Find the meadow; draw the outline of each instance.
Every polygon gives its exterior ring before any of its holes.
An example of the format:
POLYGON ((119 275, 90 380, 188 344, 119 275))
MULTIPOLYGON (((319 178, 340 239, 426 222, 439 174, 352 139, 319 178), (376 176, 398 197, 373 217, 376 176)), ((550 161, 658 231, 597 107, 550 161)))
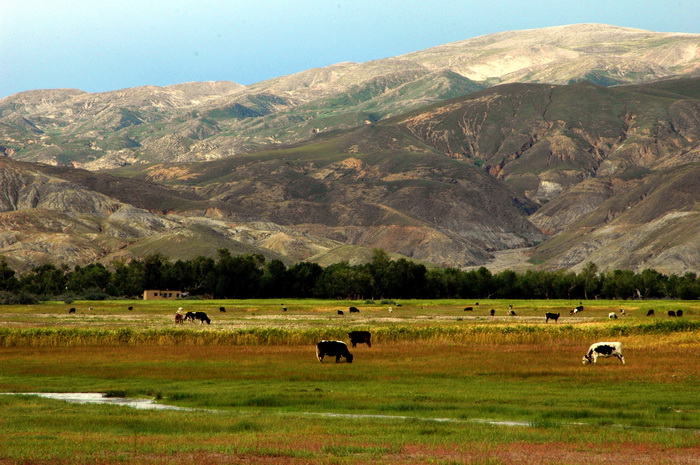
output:
POLYGON ((278 301, 149 301, 54 302, 33 306, 0 306, 0 392, 102 392, 119 397, 153 398, 156 402, 186 408, 178 411, 140 410, 112 405, 74 404, 32 396, 0 395, 0 464, 78 463, 211 464, 469 464, 700 463, 700 301, 584 301, 584 313, 568 315, 579 302, 559 301, 448 301, 355 302, 310 300, 278 301), (320 339, 347 339, 348 330, 371 330, 374 345, 353 347, 354 364, 317 361, 313 344, 320 339), (601 358, 596 366, 583 366, 581 358, 591 343, 601 340, 621 340, 627 363, 601 358), (187 311, 207 311, 213 324, 174 324, 173 315, 180 305, 187 311), (559 323, 544 323, 547 310, 562 313, 559 323), (667 318, 666 311, 684 309, 683 318, 667 318), (611 321, 607 315, 625 308, 626 316, 611 321), (349 305, 359 307, 360 314, 348 314, 349 305), (512 304, 517 316, 505 314, 512 304), (656 317, 645 317, 653 307, 656 317))

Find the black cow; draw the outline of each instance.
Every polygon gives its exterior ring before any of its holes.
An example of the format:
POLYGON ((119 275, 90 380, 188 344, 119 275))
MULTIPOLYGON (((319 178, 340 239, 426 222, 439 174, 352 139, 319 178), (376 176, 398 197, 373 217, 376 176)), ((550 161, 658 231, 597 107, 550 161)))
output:
POLYGON ((337 310, 337 314, 340 315, 344 315, 344 312, 341 310, 337 310))
POLYGON ((358 308, 354 307, 350 307, 349 310, 350 313, 358 313, 361 311, 358 308))
POLYGON ((466 307, 465 306, 464 311, 473 311, 473 307, 466 307))
POLYGON ((76 308, 70 308, 68 312, 69 314, 76 313, 76 308))
POLYGON ((196 320, 199 320, 201 324, 205 322, 208 324, 211 322, 209 318, 206 313, 202 312, 187 312, 185 315, 184 319, 185 321, 189 320, 193 322, 196 320))
POLYGON ((352 363, 353 359, 353 355, 349 351, 346 344, 341 341, 333 341, 323 340, 316 344, 316 354, 319 361, 323 363, 323 358, 327 355, 336 357, 336 363, 339 363, 341 356, 345 358, 347 363, 352 363))
POLYGON ((668 311, 668 316, 671 317, 676 317, 676 312, 674 311, 668 311))
POLYGON ((222 312, 226 312, 226 311, 225 307, 219 307, 219 311, 222 312))
POLYGON ((683 310, 677 310, 676 312, 676 316, 678 317, 682 317, 683 315, 683 310))
POLYGON ((548 323, 549 319, 551 319, 555 321, 555 323, 557 322, 559 317, 560 317, 560 313, 553 313, 547 312, 546 315, 546 323, 548 323))
POLYGON ((287 307, 283 307, 283 312, 287 312, 287 307))
POLYGON ((133 306, 129 306, 128 309, 130 311, 134 310, 133 309, 133 306))
POLYGON ((368 331, 353 331, 348 334, 353 348, 355 348, 358 343, 366 343, 368 347, 371 347, 371 333, 368 331))
POLYGON ((490 311, 490 315, 493 316, 495 315, 495 309, 491 309, 490 311))
POLYGON ((655 314, 654 309, 650 309, 647 313, 646 316, 654 316, 655 314))

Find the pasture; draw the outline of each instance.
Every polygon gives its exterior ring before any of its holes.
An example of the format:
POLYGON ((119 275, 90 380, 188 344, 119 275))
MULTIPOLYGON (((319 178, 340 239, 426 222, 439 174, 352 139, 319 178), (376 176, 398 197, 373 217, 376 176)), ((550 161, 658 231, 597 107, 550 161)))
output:
POLYGON ((152 398, 157 402, 189 409, 177 411, 140 410, 112 405, 73 404, 32 396, 0 395, 0 464, 10 463, 281 464, 489 464, 700 463, 700 302, 654 301, 587 301, 581 314, 568 314, 580 302, 552 301, 461 301, 405 301, 382 304, 309 300, 285 301, 118 301, 61 303, 0 307, 0 392, 105 392, 118 397, 152 398), (372 348, 362 344, 350 349, 355 357, 352 364, 316 360, 313 343, 324 338, 346 340, 349 330, 371 330, 372 348), (626 366, 614 359, 600 359, 594 367, 580 362, 591 343, 603 339, 623 342, 626 366), (174 324, 174 312, 180 305, 187 311, 207 311, 213 324, 174 324), (544 312, 561 312, 559 323, 545 323, 544 312), (682 318, 666 317, 667 310, 685 310, 682 318), (625 309, 626 316, 611 321, 607 314, 625 309), (360 313, 337 315, 351 306, 359 307, 360 313), (511 305, 518 316, 506 316, 511 305), (645 316, 652 307, 656 317, 645 316))

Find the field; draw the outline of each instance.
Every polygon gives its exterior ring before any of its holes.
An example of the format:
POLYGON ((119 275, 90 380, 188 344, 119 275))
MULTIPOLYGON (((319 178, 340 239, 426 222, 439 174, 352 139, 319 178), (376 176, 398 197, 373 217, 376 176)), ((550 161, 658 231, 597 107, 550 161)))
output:
POLYGON ((580 302, 538 301, 410 301, 375 303, 308 300, 278 301, 82 302, 0 307, 0 393, 0 455, 0 464, 120 464, 464 464, 700 464, 700 302, 654 301, 584 301, 584 312, 571 316, 568 311, 580 302), (117 398, 151 398, 156 404, 183 407, 179 410, 144 410, 114 405, 72 403, 16 393, 101 392, 117 398), (374 344, 352 348, 354 364, 317 361, 313 344, 320 339, 347 339, 348 330, 371 330, 374 344), (600 359, 594 367, 580 362, 590 343, 603 340, 622 341, 627 365, 613 359, 600 359), (173 314, 180 305, 187 311, 206 311, 213 324, 174 324, 173 314), (559 323, 543 321, 547 310, 562 313, 559 323), (669 318, 666 311, 683 309, 683 318, 669 318), (622 310, 627 315, 611 321, 607 313, 622 310), (360 313, 348 314, 349 306, 359 307, 360 313), (506 315, 511 304, 517 316, 506 315), (656 317, 645 316, 653 307, 656 317))

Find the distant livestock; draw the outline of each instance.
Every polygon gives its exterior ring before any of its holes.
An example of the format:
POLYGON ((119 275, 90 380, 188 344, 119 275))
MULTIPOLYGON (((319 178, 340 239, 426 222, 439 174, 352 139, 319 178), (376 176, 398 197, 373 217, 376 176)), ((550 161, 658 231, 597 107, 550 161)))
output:
POLYGON ((517 316, 517 313, 515 311, 511 310, 509 310, 508 313, 509 316, 517 316))
POLYGON ((130 311, 134 310, 133 309, 133 306, 129 306, 128 309, 130 311))
POLYGON ((336 357, 336 363, 339 363, 341 356, 345 358, 347 363, 352 363, 353 359, 353 355, 349 351, 346 344, 341 341, 332 341, 324 340, 317 343, 316 348, 316 354, 319 361, 323 364, 323 358, 327 355, 336 357))
POLYGON ((547 312, 546 315, 546 324, 551 319, 555 321, 555 323, 557 322, 559 317, 560 317, 560 313, 553 313, 547 312))
POLYGON ((613 356, 618 358, 622 364, 626 364, 622 352, 622 344, 619 342, 599 342, 591 345, 587 353, 583 357, 582 361, 584 365, 589 364, 595 364, 597 361, 597 357, 601 356, 605 358, 613 356))
POLYGON ((349 338, 353 348, 355 348, 357 344, 364 343, 369 347, 371 347, 371 333, 368 331, 353 331, 348 334, 349 338))
POLYGON ((677 310, 676 312, 676 316, 678 317, 682 317, 683 315, 683 310, 677 310))
POLYGON ((176 324, 180 324, 183 322, 184 316, 180 313, 176 313, 175 316, 175 322, 176 324))
POLYGON ((583 311, 584 309, 584 308, 581 304, 570 311, 570 314, 575 314, 583 311))
POLYGON ((473 307, 465 307, 463 311, 473 311, 473 307))
POLYGON ((676 312, 674 311, 668 311, 667 313, 669 317, 676 317, 676 312))
POLYGON ((223 313, 223 312, 227 312, 226 311, 225 307, 219 307, 219 311, 223 313))
POLYGON ((358 313, 361 311, 358 308, 354 307, 350 307, 349 310, 350 313, 358 313))
POLYGON ((210 325, 211 321, 210 319, 205 312, 187 312, 185 315, 184 319, 185 321, 189 320, 193 322, 197 320, 202 324, 205 322, 210 325))
POLYGON ((393 313, 393 308, 391 307, 389 307, 388 310, 389 313, 393 313))
POLYGON ((287 312, 287 307, 283 307, 283 312, 287 312))
POLYGON ((646 316, 655 316, 655 313, 653 309, 651 309, 647 312, 646 316))
POLYGON ((625 316, 626 314, 625 310, 624 309, 620 309, 619 312, 621 316, 625 316))
POLYGON ((76 308, 70 308, 68 312, 69 314, 76 313, 76 308))
POLYGON ((337 314, 340 315, 344 315, 344 312, 341 310, 337 310, 337 314))
POLYGON ((618 317, 616 313, 614 312, 610 312, 608 315, 609 319, 618 319, 618 317))
POLYGON ((490 315, 493 316, 495 315, 495 309, 491 309, 490 311, 490 315))

